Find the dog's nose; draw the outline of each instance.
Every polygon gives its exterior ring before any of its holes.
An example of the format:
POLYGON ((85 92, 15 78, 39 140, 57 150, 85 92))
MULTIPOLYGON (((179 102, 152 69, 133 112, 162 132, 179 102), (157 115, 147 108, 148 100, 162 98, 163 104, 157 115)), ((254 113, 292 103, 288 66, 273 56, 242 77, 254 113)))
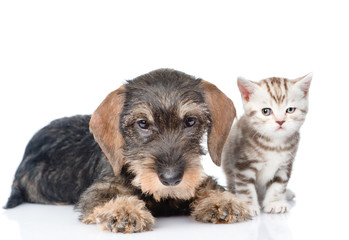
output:
POLYGON ((166 186, 174 186, 178 185, 181 181, 183 176, 183 174, 179 172, 164 172, 166 173, 159 174, 159 178, 162 184, 166 186))

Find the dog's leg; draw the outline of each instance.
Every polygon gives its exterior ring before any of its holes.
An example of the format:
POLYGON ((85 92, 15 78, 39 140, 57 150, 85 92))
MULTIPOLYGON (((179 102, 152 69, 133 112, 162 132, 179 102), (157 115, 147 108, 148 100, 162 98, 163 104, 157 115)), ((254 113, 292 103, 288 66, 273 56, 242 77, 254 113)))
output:
POLYGON ((107 230, 113 232, 131 233, 135 232, 150 231, 155 222, 155 219, 145 205, 144 201, 138 199, 138 197, 133 194, 133 190, 127 187, 127 184, 120 182, 118 178, 114 177, 115 178, 108 178, 91 185, 82 195, 75 208, 83 214, 79 217, 83 223, 90 224, 97 224, 103 230, 107 230))
POLYGON ((196 194, 195 199, 191 204, 191 214, 196 220, 201 222, 222 223, 231 223, 245 221, 251 219, 247 205, 243 202, 237 198, 231 193, 224 190, 224 188, 217 184, 215 180, 210 177, 208 177, 201 185, 197 190, 196 194))

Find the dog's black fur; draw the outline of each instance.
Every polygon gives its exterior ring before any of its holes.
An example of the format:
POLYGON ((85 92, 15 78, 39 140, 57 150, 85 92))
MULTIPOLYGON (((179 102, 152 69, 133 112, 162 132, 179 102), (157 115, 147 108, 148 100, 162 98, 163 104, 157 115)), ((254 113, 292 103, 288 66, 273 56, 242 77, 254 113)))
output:
POLYGON ((63 118, 52 122, 35 134, 28 144, 25 151, 23 159, 15 175, 16 182, 13 186, 11 195, 5 208, 11 208, 15 207, 23 202, 46 203, 60 203, 73 204, 78 202, 80 196, 95 180, 100 178, 104 175, 112 175, 113 172, 109 162, 103 153, 101 149, 90 132, 89 127, 90 116, 74 116, 76 117, 63 118))

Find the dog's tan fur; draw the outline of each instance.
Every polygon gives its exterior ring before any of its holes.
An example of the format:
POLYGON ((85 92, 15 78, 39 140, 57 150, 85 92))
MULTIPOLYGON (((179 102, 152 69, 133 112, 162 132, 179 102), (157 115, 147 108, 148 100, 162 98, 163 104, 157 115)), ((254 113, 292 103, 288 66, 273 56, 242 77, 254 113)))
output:
POLYGON ((133 185, 142 189, 142 192, 153 195, 153 196, 156 201, 160 201, 161 199, 172 198, 187 200, 194 197, 196 189, 202 181, 206 176, 203 171, 202 165, 200 163, 200 158, 194 159, 187 165, 187 169, 184 174, 183 179, 180 184, 176 186, 166 187, 160 182, 154 169, 154 160, 150 158, 146 158, 141 162, 130 162, 130 169, 136 176, 132 182, 133 185))
POLYGON ((103 205, 96 207, 93 213, 89 217, 91 223, 97 224, 101 229, 113 232, 121 231, 125 233, 129 233, 145 231, 149 231, 155 222, 155 218, 154 218, 146 207, 144 201, 139 200, 136 196, 121 196, 111 200, 103 205), (112 222, 108 221, 113 218, 112 222))
POLYGON ((121 169, 124 164, 124 157, 122 154, 122 146, 124 145, 124 141, 123 137, 120 132, 119 127, 119 117, 122 111, 125 100, 124 89, 124 84, 123 86, 109 94, 94 113, 91 118, 90 123, 90 128, 96 140, 109 160, 113 169, 115 175, 120 174, 121 169))

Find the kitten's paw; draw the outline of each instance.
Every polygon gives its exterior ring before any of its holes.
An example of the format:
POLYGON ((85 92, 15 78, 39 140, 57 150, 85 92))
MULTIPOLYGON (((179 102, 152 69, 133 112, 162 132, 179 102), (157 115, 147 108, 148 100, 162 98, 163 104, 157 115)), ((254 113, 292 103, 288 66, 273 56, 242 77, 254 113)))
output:
POLYGON ((281 201, 277 201, 266 203, 264 205, 263 211, 267 213, 277 213, 275 214, 285 213, 290 209, 290 205, 285 201, 283 200, 279 200, 281 201))
POLYGON ((197 221, 204 222, 208 222, 217 224, 224 223, 230 223, 246 221, 251 219, 248 208, 247 204, 235 197, 232 193, 228 192, 222 192, 216 191, 210 194, 207 198, 201 199, 200 201, 196 202, 193 210, 191 214, 197 221))
POLYGON ((132 196, 130 197, 119 197, 110 201, 101 207, 97 207, 94 211, 94 215, 96 220, 97 225, 103 230, 114 232, 130 233, 146 231, 150 231, 155 222, 154 218, 146 207, 144 201, 139 200, 137 197, 132 196))
POLYGON ((250 215, 253 217, 258 216, 260 213, 260 208, 258 204, 254 204, 256 205, 249 205, 250 215))

